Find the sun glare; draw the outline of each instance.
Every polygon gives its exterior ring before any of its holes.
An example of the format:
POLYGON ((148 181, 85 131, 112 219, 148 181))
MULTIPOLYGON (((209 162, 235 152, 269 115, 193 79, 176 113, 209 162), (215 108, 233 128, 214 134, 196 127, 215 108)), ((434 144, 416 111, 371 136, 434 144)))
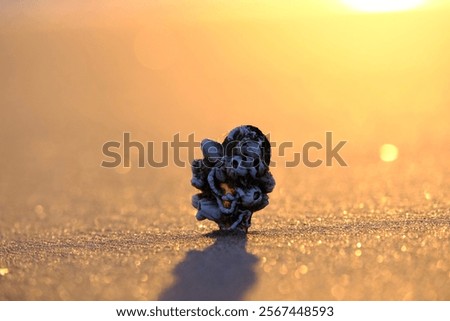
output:
POLYGON ((425 0, 342 0, 342 2, 353 9, 365 12, 382 12, 401 11, 415 8, 423 4, 424 4, 425 0))
POLYGON ((391 144, 385 144, 381 146, 380 151, 380 157, 382 161, 386 162, 390 162, 395 161, 398 157, 398 149, 395 145, 391 144))

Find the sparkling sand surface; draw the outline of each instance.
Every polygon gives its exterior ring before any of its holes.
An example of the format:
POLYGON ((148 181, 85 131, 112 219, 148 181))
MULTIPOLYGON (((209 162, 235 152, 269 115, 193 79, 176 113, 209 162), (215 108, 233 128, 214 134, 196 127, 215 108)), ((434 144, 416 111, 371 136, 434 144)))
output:
POLYGON ((69 179, 74 184, 67 193, 56 190, 33 193, 32 199, 45 199, 45 204, 28 209, 2 209, 8 214, 1 224, 0 257, 2 271, 0 299, 6 300, 241 300, 450 300, 450 237, 449 186, 441 167, 379 163, 368 168, 338 170, 304 170, 312 174, 280 178, 268 208, 255 214, 249 235, 230 235, 214 232, 216 225, 210 222, 196 223, 194 217, 195 211, 189 206, 189 196, 195 190, 188 185, 189 175, 180 175, 180 179, 154 182, 148 188, 147 181, 130 173, 126 178, 116 175, 115 181, 100 185, 93 175, 69 179))

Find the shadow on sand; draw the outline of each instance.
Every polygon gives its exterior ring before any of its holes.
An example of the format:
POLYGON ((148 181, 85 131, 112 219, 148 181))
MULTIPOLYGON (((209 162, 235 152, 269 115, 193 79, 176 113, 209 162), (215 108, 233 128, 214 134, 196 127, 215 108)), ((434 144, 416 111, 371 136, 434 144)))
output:
POLYGON ((187 253, 186 257, 174 270, 175 281, 173 285, 162 292, 158 299, 161 300, 190 300, 201 301, 242 300, 246 292, 256 282, 256 275, 254 269, 255 264, 258 260, 257 257, 251 254, 246 251, 247 236, 244 234, 229 234, 218 231, 204 235, 208 237, 215 238, 215 243, 202 251, 192 250, 187 253))

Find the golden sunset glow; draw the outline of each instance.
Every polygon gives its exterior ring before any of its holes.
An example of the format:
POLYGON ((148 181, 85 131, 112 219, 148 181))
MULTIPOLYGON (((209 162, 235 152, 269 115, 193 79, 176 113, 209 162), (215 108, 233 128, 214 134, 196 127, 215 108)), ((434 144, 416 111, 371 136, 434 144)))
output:
POLYGON ((145 67, 151 70, 162 70, 167 68, 172 64, 177 51, 175 38, 173 40, 173 34, 166 28, 165 28, 151 26, 138 31, 134 40, 134 49, 137 60, 145 67))
POLYGON ((381 146, 380 151, 380 157, 382 161, 387 162, 391 162, 396 160, 398 156, 398 149, 395 145, 391 144, 385 144, 381 146))
MULTIPOLYGON (((212 0, 4 1, 0 5, 0 308, 3 321, 18 318, 15 307, 5 316, 2 301, 279 301, 450 301, 450 148, 450 0, 212 0), (270 142, 266 142, 256 130, 240 129, 226 139, 230 130, 242 125, 257 126, 270 142), (237 226, 248 228, 253 211, 249 233, 231 230, 237 226), (214 151, 201 141, 215 140, 214 151), (270 155, 270 173, 265 166, 270 155)), ((291 316, 307 316, 306 309, 294 309, 291 316)), ((429 320, 437 320, 436 308, 428 311, 429 320)), ((415 319, 398 310, 405 320, 415 319)))
POLYGON ((342 0, 343 3, 356 10, 366 12, 380 12, 401 11, 415 8, 425 3, 425 0, 342 0))

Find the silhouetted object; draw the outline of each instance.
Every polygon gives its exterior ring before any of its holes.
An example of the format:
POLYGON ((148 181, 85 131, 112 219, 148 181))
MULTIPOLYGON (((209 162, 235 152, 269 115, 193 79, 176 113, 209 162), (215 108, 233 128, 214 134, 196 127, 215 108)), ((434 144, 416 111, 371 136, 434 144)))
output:
POLYGON ((192 203, 197 210, 196 219, 201 220, 208 219, 216 222, 221 230, 241 230, 246 232, 250 226, 253 213, 268 205, 268 195, 274 188, 275 182, 269 170, 270 158, 270 143, 265 135, 257 127, 248 125, 235 128, 228 135, 222 144, 208 139, 202 141, 201 146, 204 158, 194 160, 192 164, 193 177, 191 181, 192 185, 203 192, 193 196, 192 203))
POLYGON ((176 301, 180 300, 207 301, 223 301, 221 300, 232 301, 241 300, 249 288, 255 283, 256 279, 254 269, 257 259, 254 255, 247 253, 246 248, 246 235, 242 232, 238 235, 233 234, 223 235, 223 232, 215 232, 210 235, 216 237, 215 243, 202 251, 193 250, 188 252, 186 257, 174 270, 175 281, 174 285, 167 289, 160 295, 159 300, 167 300, 176 301))

